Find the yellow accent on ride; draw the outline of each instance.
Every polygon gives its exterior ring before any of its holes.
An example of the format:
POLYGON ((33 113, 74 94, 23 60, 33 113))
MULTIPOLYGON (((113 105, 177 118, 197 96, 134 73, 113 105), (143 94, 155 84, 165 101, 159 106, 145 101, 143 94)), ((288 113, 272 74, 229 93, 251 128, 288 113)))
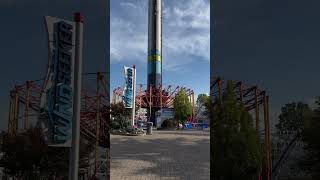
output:
POLYGON ((148 58, 149 61, 157 61, 161 62, 161 56, 159 55, 149 55, 148 58))

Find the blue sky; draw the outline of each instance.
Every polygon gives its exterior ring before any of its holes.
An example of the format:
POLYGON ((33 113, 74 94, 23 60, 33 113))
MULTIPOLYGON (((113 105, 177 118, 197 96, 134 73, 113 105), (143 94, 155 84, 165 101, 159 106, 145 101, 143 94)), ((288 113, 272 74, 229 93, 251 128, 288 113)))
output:
POLYGON ((320 24, 318 23, 320 16, 319 8, 320 4, 319 0, 302 1, 300 0, 281 1, 251 0, 223 0, 219 1, 214 1, 214 30, 215 34, 214 39, 214 65, 211 69, 216 75, 221 76, 225 79, 241 80, 249 85, 258 85, 261 89, 265 89, 270 97, 270 116, 271 124, 275 124, 281 111, 281 107, 287 103, 301 101, 314 106, 315 97, 320 95, 319 70, 320 60, 320 24))
MULTIPOLYGON (((193 89, 196 94, 205 93, 209 93, 209 80, 210 68, 209 64, 210 54, 210 13, 209 0, 181 0, 177 1, 167 0, 163 0, 163 84, 166 85, 170 84, 184 86, 193 89)), ((148 0, 110 0, 110 45, 111 63, 110 70, 111 90, 124 84, 123 66, 131 66, 135 63, 137 70, 137 84, 146 84, 147 69, 148 23, 148 0)))

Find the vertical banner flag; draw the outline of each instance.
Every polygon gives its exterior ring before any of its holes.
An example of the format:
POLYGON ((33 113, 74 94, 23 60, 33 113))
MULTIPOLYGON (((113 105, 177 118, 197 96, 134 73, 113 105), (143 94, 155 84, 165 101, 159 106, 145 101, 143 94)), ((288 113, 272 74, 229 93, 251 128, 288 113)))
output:
POLYGON ((133 95, 134 97, 133 90, 133 79, 134 81, 133 73, 134 69, 130 67, 125 67, 124 65, 125 81, 125 85, 123 93, 123 99, 125 107, 126 108, 132 108, 133 106, 133 95))
POLYGON ((48 16, 46 16, 45 21, 48 37, 48 64, 46 77, 42 89, 40 105, 40 122, 42 127, 46 131, 48 143, 53 146, 71 147, 73 110, 72 112, 73 104, 73 88, 74 80, 73 73, 74 69, 75 39, 75 22, 48 16))

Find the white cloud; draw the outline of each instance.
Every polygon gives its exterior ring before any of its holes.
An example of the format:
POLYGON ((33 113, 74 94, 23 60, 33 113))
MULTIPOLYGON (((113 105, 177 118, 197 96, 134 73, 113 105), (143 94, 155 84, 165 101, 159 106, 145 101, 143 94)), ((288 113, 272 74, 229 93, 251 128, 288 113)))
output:
POLYGON ((137 8, 137 7, 134 3, 128 2, 120 2, 121 7, 122 6, 125 6, 133 8, 137 8))
MULTIPOLYGON (((209 62, 210 46, 210 8, 208 0, 187 0, 183 1, 164 1, 163 18, 163 56, 164 70, 177 70, 184 65, 192 62, 196 60, 202 59, 209 62)), ((137 0, 135 4, 131 3, 123 2, 120 3, 120 8, 131 7, 135 7, 134 11, 129 11, 130 8, 126 8, 126 19, 114 15, 111 8, 111 59, 112 63, 122 62, 139 61, 143 63, 146 62, 147 54, 147 13, 148 15, 147 1, 143 0, 137 0), (133 19, 130 17, 136 17, 133 19)))
POLYGON ((210 8, 209 1, 205 0, 190 0, 185 3, 185 1, 180 1, 180 5, 179 3, 178 6, 172 7, 165 7, 165 17, 169 18, 173 18, 173 21, 168 22, 170 27, 171 26, 186 27, 191 27, 197 29, 209 30, 210 24, 210 8))
POLYGON ((140 58, 145 56, 144 60, 148 59, 145 55, 147 51, 147 34, 144 33, 134 32, 135 26, 133 23, 117 18, 112 18, 111 21, 110 51, 111 55, 111 63, 116 63, 120 61, 128 61, 136 59, 140 59, 140 58))

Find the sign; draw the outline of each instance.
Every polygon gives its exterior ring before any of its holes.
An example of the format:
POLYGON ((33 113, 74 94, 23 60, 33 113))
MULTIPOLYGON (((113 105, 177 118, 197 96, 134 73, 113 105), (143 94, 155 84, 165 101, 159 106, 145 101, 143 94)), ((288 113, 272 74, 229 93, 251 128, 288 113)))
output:
POLYGON ((49 44, 48 49, 49 58, 47 74, 43 88, 43 92, 41 96, 40 108, 41 110, 41 116, 45 116, 45 125, 47 129, 48 140, 51 145, 56 145, 66 147, 71 147, 72 124, 73 114, 72 110, 73 106, 73 81, 74 83, 73 71, 74 65, 75 23, 57 18, 46 16, 45 19, 48 35, 49 44))
POLYGON ((124 90, 123 99, 125 107, 126 108, 132 108, 133 106, 133 96, 134 98, 133 83, 134 78, 133 76, 134 68, 126 67, 124 67, 125 77, 125 86, 124 90))
POLYGON ((170 118, 174 118, 174 109, 172 108, 162 108, 161 114, 162 118, 169 119, 170 118))

